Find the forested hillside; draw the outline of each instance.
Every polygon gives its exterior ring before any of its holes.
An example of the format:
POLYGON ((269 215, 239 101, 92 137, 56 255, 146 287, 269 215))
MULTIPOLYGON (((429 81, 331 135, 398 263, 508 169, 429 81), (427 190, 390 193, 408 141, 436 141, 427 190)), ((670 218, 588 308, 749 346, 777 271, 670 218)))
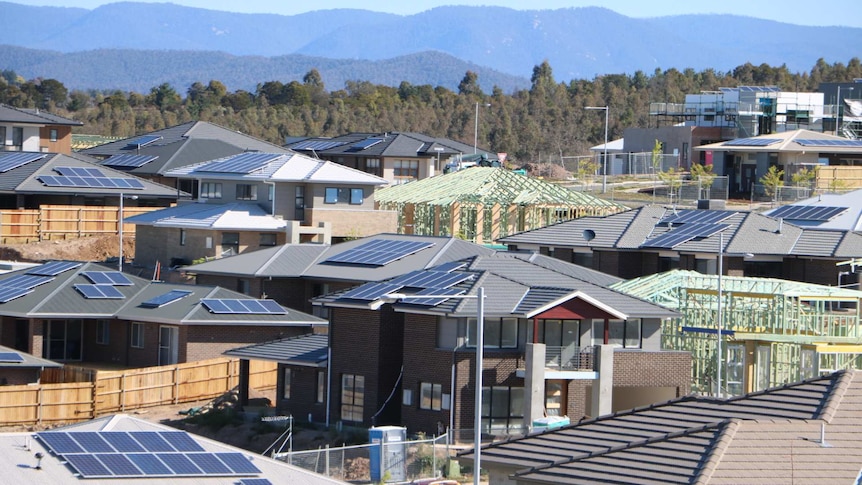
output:
POLYGON ((39 108, 84 122, 75 132, 126 137, 193 120, 207 120, 281 145, 287 136, 333 136, 350 132, 415 131, 459 140, 472 145, 477 107, 479 112, 478 145, 506 153, 519 162, 559 161, 561 156, 584 155, 590 146, 600 143, 604 134, 604 118, 583 106, 609 106, 609 138, 619 138, 627 127, 649 127, 649 102, 683 102, 685 94, 743 85, 775 85, 787 91, 816 91, 821 82, 848 82, 862 77, 862 62, 854 57, 847 64, 818 61, 809 72, 794 75, 785 67, 742 65, 729 72, 678 70, 599 76, 594 79, 557 83, 548 61, 534 67, 530 87, 507 95, 497 87, 490 93, 482 91, 475 73, 467 70, 456 92, 439 86, 402 83, 397 88, 363 81, 349 81, 344 89, 328 90, 318 70, 310 69, 301 80, 285 84, 278 81, 262 81, 253 92, 242 90, 228 91, 220 80, 196 82, 183 94, 167 83, 152 87, 148 93, 69 91, 59 79, 23 79, 11 70, 3 71, 0 77, 0 102, 19 107, 39 108))

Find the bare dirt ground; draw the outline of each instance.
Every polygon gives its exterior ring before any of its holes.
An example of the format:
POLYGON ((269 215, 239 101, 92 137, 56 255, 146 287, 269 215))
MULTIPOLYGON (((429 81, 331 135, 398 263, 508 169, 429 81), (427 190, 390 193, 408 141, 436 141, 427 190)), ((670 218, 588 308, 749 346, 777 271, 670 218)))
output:
MULTIPOLYGON (((105 261, 119 256, 119 238, 116 234, 75 239, 43 241, 25 244, 6 244, 0 245, 0 260, 31 262, 39 262, 50 260, 92 261, 97 262, 105 261)), ((127 260, 134 255, 135 247, 134 238, 126 237, 123 241, 123 254, 127 260)))

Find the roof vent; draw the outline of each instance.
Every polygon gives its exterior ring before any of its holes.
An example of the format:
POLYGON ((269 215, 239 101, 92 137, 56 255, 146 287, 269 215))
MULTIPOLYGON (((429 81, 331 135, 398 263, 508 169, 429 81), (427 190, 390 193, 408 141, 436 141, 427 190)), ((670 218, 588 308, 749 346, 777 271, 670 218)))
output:
POLYGON ((778 218, 778 227, 776 232, 777 234, 781 234, 783 230, 783 218, 778 218))

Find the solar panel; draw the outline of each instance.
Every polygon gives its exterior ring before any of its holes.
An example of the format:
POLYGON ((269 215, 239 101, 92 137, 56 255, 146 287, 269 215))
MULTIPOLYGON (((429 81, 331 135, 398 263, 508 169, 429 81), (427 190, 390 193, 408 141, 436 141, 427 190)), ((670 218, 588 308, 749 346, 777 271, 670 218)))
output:
POLYGON ((130 460, 141 470, 147 475, 171 475, 175 473, 153 454, 147 453, 132 453, 127 455, 130 460))
POLYGON ((136 168, 140 167, 152 161, 156 160, 159 156, 147 155, 122 154, 120 155, 114 155, 102 161, 101 164, 106 166, 113 167, 136 168))
POLYGON ((161 437, 160 433, 143 431, 144 432, 134 432, 133 437, 149 452, 166 452, 174 451, 173 447, 161 437))
POLYGON ((782 141, 781 139, 763 138, 739 138, 724 142, 723 145, 728 146, 767 146, 782 141))
POLYGON ((351 145, 350 149, 360 150, 364 150, 382 142, 384 138, 370 138, 357 142, 351 145))
POLYGON ((142 452, 146 451, 143 446, 136 441, 132 436, 125 432, 101 432, 101 436, 112 445, 115 450, 122 453, 142 452))
POLYGON ((466 280, 472 278, 472 274, 462 273, 448 273, 436 271, 414 271, 389 281, 388 283, 409 287, 420 288, 447 288, 466 280))
POLYGON ((247 478, 239 481, 238 484, 241 485, 272 485, 272 482, 270 480, 263 478, 247 478))
POLYGON ((435 306, 447 300, 448 298, 429 297, 427 298, 413 298, 412 296, 431 295, 449 295, 451 296, 463 294, 463 290, 452 288, 425 288, 411 296, 411 298, 405 298, 400 302, 413 305, 431 306, 435 306))
POLYGON ((115 188, 140 190, 146 188, 140 180, 128 178, 102 177, 61 176, 43 175, 37 177, 45 186, 54 187, 98 188, 115 188))
POLYGON ((144 475, 145 473, 140 470, 129 458, 122 454, 116 453, 111 453, 109 454, 95 454, 96 458, 104 464, 114 476, 121 476, 128 477, 144 475))
MULTIPOLYGON (((828 221, 849 209, 845 207, 812 206, 800 205, 786 205, 771 211, 768 215, 774 218, 781 218, 790 220, 811 221, 828 221)), ((0 286, 4 283, 0 281, 0 286)))
POLYGON ((371 301, 378 299, 387 294, 394 293, 403 287, 402 285, 383 283, 367 283, 341 294, 340 298, 345 299, 349 299, 371 301))
POLYGON ((176 453, 156 453, 155 455, 171 469, 176 475, 200 475, 205 473, 201 470, 190 460, 185 455, 176 453))
POLYGON ((178 300, 192 293, 191 291, 185 290, 172 290, 168 292, 145 301, 141 303, 141 306, 147 308, 157 308, 168 304, 178 300))
POLYGON ((467 267, 467 262, 456 261, 450 262, 439 265, 429 268, 430 271, 450 272, 459 269, 467 267))
POLYGON ((33 275, 52 276, 56 276, 64 272, 81 266, 83 263, 64 261, 52 261, 30 269, 24 274, 33 275))
POLYGON ((365 243, 358 246, 335 255, 325 260, 325 262, 334 263, 342 263, 377 266, 382 266, 417 252, 428 247, 433 246, 433 243, 417 241, 406 241, 382 239, 377 239, 365 243))
POLYGON ((293 150, 317 150, 315 151, 325 150, 344 144, 344 142, 323 140, 306 140, 289 147, 293 150))
POLYGON ((122 272, 116 271, 99 272, 97 271, 90 271, 81 273, 94 284, 102 284, 124 286, 132 285, 132 282, 122 272))
POLYGON ((12 152, 14 153, 0 153, 0 173, 6 172, 40 159, 45 158, 48 154, 38 153, 12 152))
POLYGON ((682 210, 662 218, 658 225, 662 225, 667 223, 678 224, 692 223, 707 224, 714 224, 725 220, 738 213, 734 211, 706 210, 682 210))
POLYGON ((263 167, 272 161, 282 156, 282 154, 251 152, 247 152, 223 159, 207 163, 194 170, 198 172, 232 173, 245 174, 250 173, 263 167))
POLYGON ((77 284, 73 287, 80 292, 86 299, 122 299, 126 297, 117 288, 112 285, 98 284, 77 284))
POLYGON ((0 281, 0 287, 17 288, 22 288, 31 289, 46 283, 53 281, 54 277, 37 275, 19 274, 0 281))
POLYGON ((847 147, 862 147, 862 140, 857 139, 853 140, 849 139, 843 140, 830 139, 826 140, 810 139, 798 139, 793 141, 802 146, 847 147))
POLYGON ((137 149, 150 144, 158 140, 162 139, 162 137, 158 135, 146 135, 130 140, 127 144, 125 148, 137 149))
POLYGON ((209 475, 217 475, 232 474, 232 469, 218 459, 216 456, 210 453, 190 453, 185 455, 187 458, 205 473, 209 475))
POLYGON ((70 453, 83 453, 84 451, 79 444, 75 441, 66 432, 43 432, 37 433, 37 437, 43 441, 56 455, 64 455, 70 453))
POLYGON ((647 241, 642 244, 641 247, 648 247, 670 249, 683 243, 696 238, 702 238, 711 236, 731 226, 727 224, 686 224, 678 228, 671 230, 647 241))
POLYGON ((204 448, 185 432, 162 432, 160 434, 162 438, 173 446, 173 448, 180 452, 193 452, 204 451, 204 448))
POLYGON ((9 363, 24 362, 24 358, 20 354, 16 352, 0 352, 0 362, 9 363))
POLYGON ((111 445, 100 436, 100 433, 94 432, 74 432, 69 434, 81 447, 86 453, 107 453, 115 451, 111 445))
POLYGON ((83 167, 67 167, 55 167, 54 170, 63 176, 68 176, 105 178, 107 176, 97 168, 83 167))
POLYGON ((251 460, 241 453, 215 453, 216 456, 229 467, 230 467, 233 472, 237 474, 245 474, 262 473, 251 461, 251 460))
POLYGON ((221 314, 285 314, 288 312, 276 302, 272 300, 234 299, 200 299, 201 303, 212 313, 221 314))
POLYGON ((72 454, 70 455, 65 455, 64 458, 81 476, 86 478, 107 477, 112 477, 113 475, 107 467, 93 455, 83 454, 72 454))
POLYGON ((19 297, 24 296, 32 292, 32 289, 24 288, 0 287, 0 303, 6 303, 19 297))

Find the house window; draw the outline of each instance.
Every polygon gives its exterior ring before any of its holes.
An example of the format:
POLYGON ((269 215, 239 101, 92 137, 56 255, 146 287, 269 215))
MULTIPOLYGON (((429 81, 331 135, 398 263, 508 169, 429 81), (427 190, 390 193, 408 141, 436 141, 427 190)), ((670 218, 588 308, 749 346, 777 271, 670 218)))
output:
POLYGON ((56 129, 50 129, 49 132, 49 141, 54 142, 58 141, 58 130, 56 129))
POLYGON ((47 344, 44 351, 44 356, 51 360, 82 360, 83 330, 82 320, 55 320, 47 322, 47 344))
POLYGON ((5 126, 0 126, 0 146, 4 146, 7 145, 7 140, 6 135, 7 137, 7 131, 5 126))
POLYGON ((380 159, 374 158, 370 158, 365 160, 365 171, 368 173, 379 176, 381 175, 381 166, 380 159))
POLYGON ((363 189, 359 188, 350 188, 350 205, 361 205, 364 200, 364 193, 363 189))
POLYGON ((393 165, 394 169, 394 176, 397 182, 402 183, 413 180, 418 179, 419 171, 419 162, 416 160, 396 160, 393 165))
POLYGON ((325 195, 324 202, 327 204, 334 204, 339 203, 355 205, 359 205, 363 203, 364 197, 364 191, 360 188, 345 188, 327 187, 325 190, 325 195))
POLYGON ((105 320, 97 320, 96 325, 96 343, 99 344, 105 345, 109 344, 109 321, 105 320))
POLYGON ((257 200, 257 186, 250 184, 236 184, 236 200, 257 200))
POLYGON ((817 376, 817 368, 818 366, 816 349, 802 349, 800 357, 800 378, 801 380, 812 378, 817 376))
POLYGON ((185 229, 180 229, 179 243, 181 247, 186 245, 186 240, 187 234, 185 229))
POLYGON ((274 233, 261 233, 260 236, 259 245, 263 247, 264 246, 276 246, 277 242, 277 235, 274 233))
POLYGON ((249 295, 250 295, 250 281, 246 279, 238 279, 237 282, 237 291, 244 294, 249 295))
POLYGON ((342 374, 341 403, 341 420, 345 421, 361 423, 363 420, 364 394, 364 376, 349 374, 342 374))
POLYGON ((564 347, 579 346, 580 337, 580 320, 568 320, 549 319, 545 320, 540 320, 539 334, 539 341, 550 347, 564 347))
POLYGON ((484 431, 517 429, 523 427, 523 415, 524 389, 517 387, 494 386, 490 387, 483 387, 482 394, 482 427, 484 431))
POLYGON ((593 253, 591 252, 586 253, 578 252, 572 252, 572 263, 581 266, 588 268, 593 268, 593 253))
POLYGON ((323 371, 317 371, 317 382, 316 403, 323 403, 325 399, 326 379, 326 373, 323 371))
MULTIPOLYGON (((518 320, 515 318, 486 318, 484 324, 483 347, 487 349, 497 349, 518 348, 518 320)), ((475 347, 476 343, 476 319, 472 318, 467 320, 467 347, 475 347)))
POLYGON ((13 127, 12 132, 12 144, 16 149, 21 150, 23 146, 23 127, 13 127))
POLYGON ((419 408, 421 409, 439 411, 442 407, 442 385, 438 384, 422 382, 420 385, 420 395, 419 408))
POLYGON ((755 391, 763 390, 769 388, 771 384, 771 377, 770 373, 771 361, 771 348, 767 345, 762 346, 758 346, 756 350, 755 382, 756 386, 755 391))
POLYGON ((205 199, 218 199, 222 198, 222 185, 223 184, 219 183, 204 182, 200 184, 200 198, 205 199))
POLYGON ((144 348, 144 324, 140 323, 131 323, 130 339, 130 343, 131 347, 136 348, 144 348))
POLYGON ((295 214, 294 219, 300 221, 304 221, 305 195, 305 186, 295 186, 295 214))
POLYGON ((593 319, 593 345, 607 344, 625 348, 641 348, 641 323, 640 319, 625 320, 609 319, 608 324, 607 341, 605 341, 605 321, 602 319, 593 319))
POLYGON ((724 390, 728 396, 736 396, 744 394, 744 365, 745 349, 744 345, 727 345, 727 356, 725 374, 726 372, 726 388, 724 390))
POLYGON ((233 255, 238 254, 239 250, 239 233, 235 232, 223 232, 222 235, 221 245, 222 247, 222 255, 233 255))
POLYGON ((282 394, 283 399, 290 399, 291 389, 291 369, 288 367, 284 369, 284 372, 283 395, 282 394))

